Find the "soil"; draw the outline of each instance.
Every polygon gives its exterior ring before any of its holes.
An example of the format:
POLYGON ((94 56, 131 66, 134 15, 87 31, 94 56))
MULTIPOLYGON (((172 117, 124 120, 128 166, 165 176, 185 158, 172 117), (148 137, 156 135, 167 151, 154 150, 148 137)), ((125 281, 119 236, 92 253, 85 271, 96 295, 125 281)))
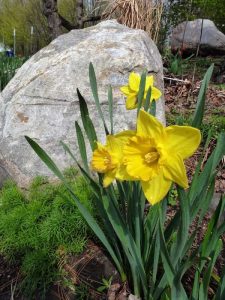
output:
MULTIPOLYGON (((188 75, 181 78, 177 78, 171 75, 168 75, 167 78, 173 78, 170 80, 165 80, 165 87, 164 91, 165 95, 165 107, 167 119, 171 120, 178 119, 176 120, 183 119, 190 117, 193 113, 196 106, 197 98, 200 89, 201 81, 198 79, 195 81, 192 80, 192 76, 188 75)), ((206 123, 208 127, 213 126, 212 121, 214 119, 223 117, 223 127, 221 130, 225 131, 225 87, 218 86, 214 85, 210 85, 207 91, 205 106, 205 114, 203 124, 206 123)), ((217 176, 215 187, 215 193, 225 193, 225 157, 222 163, 221 161, 220 169, 217 176)), ((195 167, 202 152, 201 146, 198 151, 189 159, 186 161, 186 165, 188 173, 190 179, 193 174, 195 167)), ((216 143, 215 137, 210 143, 206 152, 203 162, 204 164, 211 153, 214 148, 216 143)), ((215 131, 216 129, 217 124, 215 126, 215 131)), ((220 131, 220 128, 217 129, 220 131)))
POLYGON ((15 264, 10 264, 4 257, 0 255, 0 300, 7 300, 11 299, 11 295, 13 294, 15 300, 18 299, 22 299, 19 293, 18 289, 15 289, 19 283, 21 278, 19 268, 19 266, 15 264), (14 288, 16 292, 14 292, 14 288))

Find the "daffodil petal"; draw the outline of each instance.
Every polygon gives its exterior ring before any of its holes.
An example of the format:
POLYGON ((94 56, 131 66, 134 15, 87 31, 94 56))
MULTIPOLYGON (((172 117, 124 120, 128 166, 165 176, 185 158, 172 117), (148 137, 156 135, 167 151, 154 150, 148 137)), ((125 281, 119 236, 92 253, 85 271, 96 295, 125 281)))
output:
POLYGON ((131 176, 127 173, 126 166, 122 164, 118 169, 116 173, 116 179, 124 181, 122 180, 130 181, 135 180, 137 179, 131 176))
POLYGON ((131 71, 129 78, 129 86, 133 91, 137 92, 139 91, 140 79, 140 75, 136 73, 132 72, 131 71))
POLYGON ((106 187, 107 187, 112 183, 115 178, 116 172, 116 170, 111 170, 113 171, 110 171, 104 174, 103 182, 103 186, 106 187))
POLYGON ((173 125, 175 126, 170 126, 165 129, 166 131, 168 143, 167 144, 168 152, 173 152, 177 153, 184 159, 185 159, 191 156, 197 149, 200 143, 201 139, 201 134, 199 130, 195 128, 188 126, 181 126, 173 125))
POLYGON ((154 117, 143 110, 140 110, 138 117, 137 124, 137 134, 143 136, 148 136, 157 140, 158 140, 164 137, 164 130, 165 130, 162 124, 154 117))
POLYGON ((149 88, 150 87, 154 86, 153 85, 154 79, 152 74, 151 76, 147 76, 146 79, 145 91, 147 91, 149 88))
POLYGON ((107 141, 107 145, 110 150, 110 151, 114 152, 118 152, 119 151, 120 153, 122 146, 121 141, 114 136, 112 135, 107 135, 106 139, 107 141))
POLYGON ((137 106, 137 96, 135 95, 130 95, 132 96, 128 96, 126 102, 126 109, 129 110, 135 109, 137 106))
POLYGON ((129 86, 124 86, 120 88, 120 91, 127 96, 131 93, 131 88, 130 90, 129 86))
POLYGON ((118 138, 123 144, 127 143, 128 139, 133 137, 136 133, 136 131, 130 130, 126 130, 124 131, 114 135, 114 137, 118 138))
POLYGON ((154 87, 152 87, 151 92, 151 100, 154 100, 152 99, 157 100, 161 97, 162 94, 160 90, 154 87))
POLYGON ((183 160, 180 155, 176 154, 170 154, 167 160, 165 165, 163 167, 163 173, 165 177, 166 178, 176 183, 184 188, 187 188, 188 186, 188 181, 186 173, 186 171, 183 160))
POLYGON ((153 205, 157 203, 163 199, 165 197, 169 190, 172 182, 164 177, 163 174, 163 172, 160 172, 158 176, 154 177, 152 180, 147 182, 141 181, 142 188, 146 198, 150 203, 151 204, 153 205))

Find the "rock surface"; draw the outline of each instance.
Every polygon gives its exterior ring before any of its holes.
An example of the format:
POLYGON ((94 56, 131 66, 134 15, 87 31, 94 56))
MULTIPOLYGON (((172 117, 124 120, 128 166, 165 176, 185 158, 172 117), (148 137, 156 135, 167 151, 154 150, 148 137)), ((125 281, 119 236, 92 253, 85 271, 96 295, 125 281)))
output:
POLYGON ((199 55, 218 55, 225 54, 225 35, 221 32, 220 32, 212 21, 207 19, 197 19, 193 21, 186 21, 181 23, 174 28, 172 32, 171 39, 171 48, 173 52, 178 52, 176 51, 181 50, 182 54, 189 54, 196 53, 199 44, 200 42, 199 55))
MULTIPOLYGON (((130 29, 113 21, 105 21, 95 26, 80 30, 75 30, 61 36, 36 54, 22 66, 14 77, 0 95, 0 137, 1 141, 0 160, 0 166, 5 168, 10 175, 22 186, 26 186, 35 175, 50 175, 51 173, 36 155, 25 140, 24 135, 31 137, 42 146, 62 170, 71 164, 69 157, 65 154, 60 144, 60 139, 71 146, 75 154, 79 159, 79 155, 75 141, 74 120, 80 120, 80 115, 76 87, 80 90, 88 102, 89 110, 97 131, 99 140, 104 141, 103 126, 98 116, 91 93, 88 76, 89 61, 94 65, 99 86, 99 96, 104 113, 107 117, 107 86, 112 85, 114 97, 114 118, 115 132, 134 126, 136 111, 126 111, 123 97, 118 88, 127 83, 130 71, 141 73, 145 67, 149 73, 154 75, 156 86, 163 91, 163 84, 162 63, 160 55, 155 45, 144 31, 130 29)), ((157 103, 157 117, 164 122, 164 102, 162 98, 157 103)))

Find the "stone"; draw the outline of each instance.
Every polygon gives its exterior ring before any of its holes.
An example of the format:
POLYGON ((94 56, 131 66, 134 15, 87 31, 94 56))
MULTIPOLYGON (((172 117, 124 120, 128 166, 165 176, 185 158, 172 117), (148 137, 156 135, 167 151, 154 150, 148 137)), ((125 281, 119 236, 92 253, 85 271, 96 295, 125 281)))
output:
POLYGON ((172 30, 171 41, 171 48, 172 52, 176 52, 180 50, 181 54, 185 55, 196 54, 197 49, 200 42, 199 54, 204 56, 209 55, 225 55, 225 35, 221 32, 220 32, 212 21, 207 19, 197 19, 192 21, 186 21, 179 24, 172 30))
POLYGON ((5 169, 5 168, 1 166, 1 162, 0 165, 0 188, 2 188, 5 182, 6 181, 11 179, 9 174, 5 169))
MULTIPOLYGON (((93 63, 96 73, 100 101, 106 120, 109 120, 107 102, 108 85, 112 85, 114 100, 114 124, 115 132, 134 127, 136 119, 136 111, 125 111, 125 100, 119 89, 123 85, 127 84, 130 71, 141 72, 146 69, 148 73, 154 75, 156 86, 163 92, 163 70, 161 57, 156 46, 143 30, 134 30, 119 24, 115 21, 105 21, 95 26, 79 30, 74 30, 57 38, 29 59, 19 70, 0 95, 0 114, 1 164, 20 186, 25 186, 37 175, 52 176, 52 174, 30 147, 24 137, 26 135, 35 140, 54 160, 60 169, 64 169, 73 163, 60 144, 61 140, 69 145, 75 156, 79 159, 79 153, 76 143, 74 123, 76 119, 81 124, 78 100, 76 89, 78 87, 88 103, 89 110, 95 126, 100 141, 104 142, 105 138, 103 126, 96 110, 89 83, 88 72, 89 62, 93 63)), ((157 103, 156 116, 165 123, 163 96, 157 103)))

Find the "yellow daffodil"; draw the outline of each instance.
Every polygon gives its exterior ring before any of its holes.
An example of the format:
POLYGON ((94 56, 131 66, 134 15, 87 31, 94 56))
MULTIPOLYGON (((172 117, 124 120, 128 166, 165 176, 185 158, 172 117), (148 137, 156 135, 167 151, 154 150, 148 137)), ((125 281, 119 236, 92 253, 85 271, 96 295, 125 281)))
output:
MULTIPOLYGON (((129 139, 123 150, 124 156, 124 163, 126 166, 126 171, 133 179, 141 181, 142 188, 145 195, 148 200, 152 205, 162 200, 169 190, 172 182, 176 183, 184 188, 188 188, 188 181, 183 160, 192 155, 199 145, 201 138, 200 131, 195 128, 187 126, 175 126, 164 127, 156 118, 141 110, 138 117, 137 124, 137 134, 129 139)), ((124 179, 126 179, 126 174, 124 174, 124 179)))
POLYGON ((127 140, 134 135, 134 131, 130 131, 128 130, 114 136, 109 134, 106 138, 106 145, 102 145, 101 143, 97 142, 97 149, 93 153, 92 161, 91 162, 91 166, 93 170, 99 173, 104 173, 103 183, 104 187, 109 186, 115 178, 121 179, 121 174, 126 174, 126 179, 130 177, 126 173, 125 166, 122 164, 123 160, 123 147, 127 140))
MULTIPOLYGON (((135 109, 137 106, 137 98, 141 79, 140 75, 136 73, 132 72, 129 77, 129 82, 127 86, 124 86, 120 89, 123 94, 127 97, 126 102, 126 108, 129 110, 135 109)), ((145 92, 144 94, 143 105, 146 98, 149 89, 151 86, 151 102, 154 98, 155 101, 161 97, 161 93, 158 89, 153 86, 154 81, 153 76, 147 76, 146 79, 145 92)))

